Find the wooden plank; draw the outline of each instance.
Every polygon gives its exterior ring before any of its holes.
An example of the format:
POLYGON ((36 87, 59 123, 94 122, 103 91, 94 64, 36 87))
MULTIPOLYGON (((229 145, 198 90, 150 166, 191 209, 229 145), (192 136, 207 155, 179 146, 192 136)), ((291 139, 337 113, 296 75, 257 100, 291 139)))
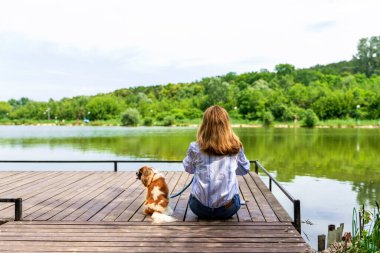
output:
MULTIPOLYGON (((67 182, 67 180, 61 180, 66 179, 71 177, 55 173, 49 174, 49 177, 42 177, 37 181, 30 185, 26 185, 26 187, 19 190, 14 189, 8 193, 11 198, 11 196, 15 197, 19 197, 23 199, 23 209, 26 210, 30 206, 35 205, 35 197, 42 193, 44 194, 51 188, 57 187, 55 185, 51 186, 55 182, 67 182)), ((5 206, 2 206, 1 210, 3 215, 10 217, 13 217, 14 212, 13 205, 9 205, 5 206)))
POLYGON ((1 231, 3 237, 17 237, 17 235, 21 233, 25 237, 36 237, 37 235, 42 237, 47 236, 60 238, 77 236, 78 238, 93 236, 102 233, 107 232, 107 235, 101 235, 104 237, 118 237, 127 234, 130 236, 138 237, 147 232, 147 227, 149 227, 149 231, 151 238, 166 234, 169 235, 174 232, 181 233, 172 236, 173 238, 180 237, 186 237, 196 230, 197 235, 193 235, 193 238, 207 236, 206 234, 210 232, 211 227, 213 232, 212 236, 219 235, 222 237, 228 237, 232 238, 237 237, 261 237, 265 236, 269 237, 273 237, 273 235, 284 237, 288 237, 295 238, 300 236, 295 229, 271 228, 270 229, 259 227, 261 228, 242 227, 245 229, 239 229, 240 225, 234 226, 238 228, 233 229, 230 227, 219 227, 179 226, 174 228, 173 226, 159 227, 150 227, 149 223, 145 226, 114 228, 114 230, 107 228, 100 228, 91 230, 89 229, 81 229, 77 228, 57 230, 47 229, 42 228, 24 231, 25 230, 20 231, 13 229, 5 229, 1 231), (247 235, 247 233, 251 233, 251 232, 259 235, 247 235))
POLYGON ((255 173, 250 172, 249 174, 256 184, 261 191, 264 196, 271 207, 281 222, 282 221, 292 221, 292 220, 286 211, 268 188, 263 182, 259 176, 255 173))
POLYGON ((136 252, 138 248, 138 251, 147 252, 307 252, 304 245, 296 245, 288 247, 282 245, 278 248, 254 247, 243 247, 239 248, 234 245, 228 245, 220 247, 213 247, 212 245, 206 248, 204 247, 198 247, 196 244, 189 247, 170 247, 170 243, 168 247, 157 247, 153 245, 144 247, 138 247, 133 246, 129 247, 107 247, 94 246, 82 247, 66 247, 44 246, 41 248, 35 248, 31 251, 31 248, 27 246, 16 247, 6 246, 4 248, 4 252, 70 252, 136 252))
MULTIPOLYGON (((116 221, 129 221, 138 211, 142 206, 145 200, 145 187, 142 185, 139 186, 140 191, 135 191, 131 197, 132 201, 127 207, 127 208, 123 210, 120 214, 115 220, 116 221)), ((108 220, 107 218, 103 220, 108 220)), ((168 173, 164 174, 167 175, 167 174, 168 173)))
POLYGON ((87 216, 86 215, 84 219, 80 218, 87 212, 90 212, 92 215, 91 208, 95 208, 95 206, 98 202, 102 200, 104 194, 107 198, 110 195, 115 188, 117 188, 116 189, 120 187, 125 183, 126 179, 125 174, 113 174, 113 180, 111 181, 107 184, 100 188, 99 188, 91 193, 89 198, 83 201, 83 205, 78 206, 79 208, 69 214, 62 219, 63 221, 72 220, 78 220, 83 221, 88 220, 85 218, 89 218, 92 216, 87 216))
MULTIPOLYGON (((186 203, 186 209, 183 221, 190 222, 195 222, 199 221, 199 219, 197 215, 191 210, 189 206, 188 201, 190 197, 191 191, 191 187, 193 186, 190 186, 184 193, 181 197, 186 203)), ((194 175, 192 174, 190 174, 187 180, 186 184, 188 184, 191 179, 192 179, 194 175)))
POLYGON ((258 238, 267 237, 274 238, 278 237, 287 238, 301 238, 299 233, 294 229, 283 229, 282 227, 276 228, 271 227, 271 229, 255 228, 255 226, 245 226, 244 229, 238 229, 239 225, 229 226, 217 227, 211 226, 150 226, 149 223, 144 222, 147 226, 125 226, 114 228, 113 230, 100 228, 84 232, 83 229, 78 230, 80 227, 62 230, 49 230, 44 228, 40 228, 37 230, 23 230, 22 226, 15 228, 5 230, 1 229, 1 239, 12 237, 12 238, 22 234, 22 238, 33 237, 48 237, 52 238, 77 237, 77 239, 95 236, 114 238, 120 237, 127 235, 130 237, 141 237, 141 234, 146 234, 148 230, 150 238, 168 236, 171 238, 182 238, 186 237, 199 238, 221 237, 226 238, 258 238))
POLYGON ((67 208, 69 208, 73 203, 73 199, 78 200, 82 197, 86 196, 90 192, 95 189, 99 187, 102 182, 106 182, 111 179, 111 174, 107 173, 96 173, 92 175, 92 174, 76 183, 76 187, 73 187, 74 191, 57 198, 54 204, 50 204, 34 216, 31 216, 30 219, 42 220, 46 220, 50 219, 60 213, 67 208))
POLYGON ((308 252, 308 246, 297 231, 289 223, 243 222, 179 222, 153 225, 145 222, 55 222, 51 221, 43 222, 10 222, 0 226, 0 247, 2 251, 19 252, 73 252, 87 252, 91 251, 114 252, 134 252, 138 251, 165 252, 283 252, 308 252))
POLYGON ((15 188, 6 192, 6 194, 10 196, 15 195, 22 196, 25 200, 35 195, 45 191, 46 187, 49 188, 49 186, 53 183, 59 182, 63 182, 63 179, 68 179, 73 176, 74 176, 74 171, 69 174, 65 174, 58 172, 52 172, 54 173, 49 173, 38 175, 38 178, 35 180, 22 185, 15 188))
POLYGON ((43 172, 35 171, 33 172, 21 172, 17 174, 10 174, 5 177, 2 178, 2 185, 0 186, 0 190, 1 189, 6 186, 12 183, 23 180, 24 179, 28 179, 26 178, 34 176, 36 175, 43 174, 43 172))
POLYGON ((35 205, 43 206, 43 202, 58 195, 62 192, 64 192, 67 187, 71 187, 85 178, 87 178, 92 173, 84 172, 75 172, 68 175, 63 175, 55 176, 53 180, 46 180, 45 184, 40 184, 40 188, 29 195, 28 194, 24 195, 23 200, 29 206, 26 208, 24 208, 24 211, 32 211, 36 209, 35 205), (30 198, 29 196, 33 194, 30 198))
POLYGON ((0 171, 0 179, 4 179, 12 177, 23 173, 23 171, 0 171))
POLYGON ((269 204, 266 199, 263 195, 261 191, 257 186, 255 182, 252 177, 248 174, 243 177, 247 183, 247 185, 255 199, 256 199, 257 204, 261 211, 263 215, 265 220, 268 222, 274 222, 279 221, 276 215, 269 204))
POLYGON ((244 200, 245 200, 246 204, 245 206, 247 210, 248 211, 252 221, 256 222, 257 221, 265 221, 265 219, 254 197, 247 184, 247 183, 242 176, 239 176, 238 179, 240 189, 244 200))
POLYGON ((145 191, 144 187, 141 183, 141 182, 138 181, 134 184, 135 186, 129 193, 126 197, 123 202, 122 202, 118 205, 101 220, 106 221, 116 221, 118 218, 118 221, 128 221, 130 218, 142 204, 134 204, 138 198, 144 198, 144 195, 142 195, 145 191))
MULTIPOLYGON (((61 187, 65 185, 69 185, 80 179, 82 177, 87 175, 85 174, 77 172, 66 175, 58 174, 44 180, 44 182, 38 184, 39 188, 34 189, 36 187, 30 188, 29 186, 28 190, 22 189, 24 190, 19 193, 22 194, 23 204, 23 212, 24 212, 35 206, 39 206, 41 202, 42 202, 54 195, 59 191, 61 187), (79 179, 74 177, 76 175, 81 175, 79 179)), ((13 209, 9 208, 4 212, 12 213, 13 209)))
MULTIPOLYGON (((246 205, 246 204, 243 205, 241 205, 240 208, 237 213, 238 221, 243 222, 253 221, 252 220, 250 214, 246 205)), ((246 203, 246 201, 242 192, 240 185, 239 184, 239 195, 241 202, 244 201, 246 203)), ((238 177, 240 177, 239 175, 238 177)), ((240 182, 238 183, 240 184, 240 182)))
MULTIPOLYGON (((189 225, 189 223, 184 223, 180 225, 176 225, 177 224, 173 222, 171 226, 153 226, 147 222, 145 226, 125 225, 112 225, 104 226, 88 224, 84 225, 75 225, 77 226, 69 225, 65 225, 65 223, 61 223, 63 224, 45 226, 41 225, 35 225, 31 226, 23 225, 23 233, 34 233, 40 231, 44 231, 47 233, 97 233, 103 231, 107 231, 107 233, 125 232, 125 231, 138 233, 136 232, 146 231, 146 226, 150 226, 149 231, 155 231, 163 229, 166 227, 171 227, 175 225, 177 226, 177 230, 186 230, 191 231, 196 226, 198 231, 209 231, 211 228, 215 230, 223 230, 254 231, 252 230, 261 231, 271 231, 275 230, 282 231, 295 231, 294 227, 290 225, 282 226, 275 226, 273 225, 269 226, 265 225, 245 226, 241 226, 241 223, 234 224, 234 228, 230 225, 223 225, 213 226, 212 224, 208 225, 189 225)), ((2 232, 8 232, 17 231, 20 227, 20 225, 16 225, 12 227, 2 227, 0 230, 2 232)), ((131 224, 137 222, 128 222, 131 224)), ((200 221, 199 224, 203 224, 200 221)), ((224 223, 227 224, 232 224, 230 223, 224 223)))
MULTIPOLYGON (((96 221, 92 222, 72 221, 66 221, 64 222, 52 220, 45 221, 14 221, 4 224, 0 227, 0 231, 3 229, 14 226, 15 227, 21 225, 25 228, 29 228, 48 227, 53 228, 58 226, 62 228, 68 227, 69 228, 71 227, 76 228, 84 226, 98 227, 105 228, 114 228, 124 226, 131 226, 136 227, 143 226, 147 226, 147 224, 142 222, 134 222, 122 221, 118 222, 108 221, 96 221)), ((280 227, 284 228, 289 227, 294 228, 291 222, 277 222, 273 223, 263 222, 236 222, 226 223, 222 221, 216 220, 215 221, 185 222, 179 222, 156 224, 148 224, 152 227, 157 226, 163 227, 164 226, 184 226, 188 227, 195 226, 199 227, 203 226, 212 227, 224 227, 228 226, 231 227, 235 226, 239 226, 239 229, 243 229, 245 227, 259 226, 270 227, 280 227)))
MULTIPOLYGON (((37 241, 13 241, 11 245, 17 247, 21 246, 42 247, 46 246, 47 247, 55 246, 58 247, 148 247, 153 245, 153 243, 146 241, 132 241, 128 242, 124 241, 110 242, 66 242, 54 241, 56 242, 49 241, 45 242, 37 241)), ((195 242, 200 248, 215 247, 226 247, 231 246, 232 242, 212 242, 214 243, 206 242, 196 242, 192 241, 188 242, 180 241, 179 242, 175 241, 170 243, 170 247, 194 247, 195 242)), ((238 246, 243 248, 247 247, 262 248, 269 248, 273 246, 273 242, 247 242, 248 240, 245 242, 240 242, 238 246)), ((157 240, 153 242, 155 247, 168 247, 168 243, 157 240)), ((303 247, 306 245, 304 243, 296 242, 290 242, 284 241, 294 247, 300 246, 303 247)), ((9 246, 9 241, 7 242, 0 242, 1 247, 9 246)), ((286 247, 288 245, 282 245, 286 247)))
MULTIPOLYGON (((189 188, 186 191, 179 196, 171 200, 171 201, 170 205, 174 212, 173 213, 173 218, 174 216, 177 220, 182 221, 184 220, 187 206, 189 188)), ((191 177, 188 173, 184 172, 179 172, 180 176, 176 185, 173 190, 173 194, 175 194, 183 190, 186 185, 188 184, 191 179, 191 177)))
POLYGON ((7 194, 11 194, 18 189, 22 189, 27 187, 28 185, 29 184, 34 185, 53 174, 58 174, 58 172, 50 172, 46 173, 42 172, 31 172, 29 173, 24 173, 20 175, 17 177, 7 178, 6 180, 2 180, 2 183, 0 189, 0 194, 3 195, 7 194))
POLYGON ((46 199, 37 206, 30 208, 26 211, 24 215, 24 219, 28 220, 32 220, 37 219, 42 216, 48 213, 63 203, 68 200, 73 196, 78 194, 89 187, 95 184, 97 178, 101 177, 105 178, 105 175, 93 173, 89 173, 86 177, 82 178, 71 185, 67 185, 60 189, 59 193, 51 197, 46 199))
POLYGON ((104 208, 95 215, 88 220, 91 221, 100 221, 104 219, 109 215, 112 216, 112 212, 115 213, 117 209, 124 204, 129 204, 129 196, 141 186, 141 182, 137 180, 136 180, 130 184, 128 188, 127 186, 126 188, 122 194, 121 194, 104 208))
MULTIPOLYGON (((61 220, 68 216, 84 205, 95 196, 105 188, 114 178, 114 174, 110 173, 103 173, 106 175, 106 179, 98 178, 97 181, 98 183, 88 188, 82 192, 76 195, 72 196, 72 198, 65 202, 61 205, 54 209, 56 211, 50 212, 48 220, 61 220)), ((46 219, 45 215, 38 219, 46 219)))
POLYGON ((117 198, 121 193, 125 191, 125 189, 129 187, 129 186, 132 182, 136 181, 134 175, 133 177, 132 173, 120 172, 118 177, 119 183, 116 183, 116 182, 105 191, 103 192, 94 199, 92 201, 91 205, 89 201, 88 205, 90 206, 89 210, 84 213, 75 220, 82 221, 86 221, 93 217, 96 213, 100 211, 117 198))
POLYGON ((30 173, 40 174, 42 172, 36 172, 14 171, 0 171, 0 180, 1 178, 0 193, 5 186, 6 188, 8 184, 13 182, 17 182, 19 180, 23 178, 25 179, 27 177, 32 175, 30 173))

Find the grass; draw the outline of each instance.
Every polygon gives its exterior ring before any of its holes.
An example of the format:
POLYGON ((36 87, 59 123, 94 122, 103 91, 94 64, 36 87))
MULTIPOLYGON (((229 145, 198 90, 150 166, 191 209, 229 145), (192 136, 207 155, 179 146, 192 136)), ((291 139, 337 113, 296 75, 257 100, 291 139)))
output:
POLYGON ((380 125, 380 120, 360 120, 356 121, 355 119, 337 119, 333 120, 319 121, 316 126, 338 127, 337 128, 349 127, 353 128, 359 126, 374 126, 379 127, 380 125))

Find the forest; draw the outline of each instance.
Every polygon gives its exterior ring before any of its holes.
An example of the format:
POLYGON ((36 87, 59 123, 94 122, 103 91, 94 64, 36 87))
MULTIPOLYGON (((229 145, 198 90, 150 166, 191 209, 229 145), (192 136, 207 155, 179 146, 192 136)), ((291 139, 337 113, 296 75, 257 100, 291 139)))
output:
POLYGON ((108 122, 125 126, 144 125, 149 126, 154 125, 167 126, 188 124, 194 122, 199 122, 204 109, 211 105, 217 104, 226 108, 234 122, 260 122, 265 125, 270 125, 274 122, 292 122, 296 119, 308 126, 314 126, 320 121, 340 119, 345 120, 378 120, 380 116, 380 36, 359 39, 356 53, 351 60, 325 65, 317 65, 309 68, 299 69, 288 63, 278 64, 273 71, 263 70, 239 74, 232 72, 217 77, 208 77, 189 83, 169 83, 165 85, 144 86, 121 89, 109 93, 90 96, 78 96, 70 98, 64 98, 58 101, 51 99, 47 102, 35 101, 25 97, 11 99, 7 101, 0 101, 0 124, 24 124, 49 121, 53 123, 76 122, 92 124, 108 122))

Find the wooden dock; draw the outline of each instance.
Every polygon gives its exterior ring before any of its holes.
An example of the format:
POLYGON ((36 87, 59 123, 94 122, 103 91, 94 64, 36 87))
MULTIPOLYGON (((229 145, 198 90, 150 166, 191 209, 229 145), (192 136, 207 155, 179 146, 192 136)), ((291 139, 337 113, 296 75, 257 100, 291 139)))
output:
MULTIPOLYGON (((254 172, 242 177, 238 176, 241 198, 247 202, 232 219, 221 221, 201 221, 188 208, 189 189, 179 197, 171 200, 171 204, 177 223, 153 224, 149 217, 142 214, 142 206, 145 196, 145 190, 140 181, 136 180, 135 172, 0 172, 0 198, 23 198, 23 210, 22 221, 12 221, 14 216, 14 205, 9 203, 0 203, 0 219, 9 221, 0 226, 0 252, 158 252, 309 252, 309 247, 291 223, 291 219, 283 208, 261 180, 254 172)), ((164 172, 169 188, 174 193, 178 192, 191 180, 191 176, 184 172, 164 172)))

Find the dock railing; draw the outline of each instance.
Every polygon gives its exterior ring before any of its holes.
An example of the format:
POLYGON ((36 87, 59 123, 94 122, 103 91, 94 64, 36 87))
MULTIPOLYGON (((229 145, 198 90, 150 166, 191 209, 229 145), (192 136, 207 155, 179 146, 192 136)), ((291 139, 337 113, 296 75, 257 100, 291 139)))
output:
POLYGON ((260 169, 268 176, 269 180, 269 190, 272 191, 272 182, 274 182, 282 192, 293 204, 293 212, 294 210, 293 217, 293 224, 299 233, 301 233, 301 213, 300 200, 293 197, 276 179, 260 164, 258 160, 254 160, 256 161, 249 161, 254 163, 255 165, 255 173, 258 174, 260 169))
MULTIPOLYGON (((3 163, 78 163, 86 164, 93 163, 113 164, 114 173, 118 171, 118 164, 121 163, 183 163, 179 160, 0 160, 0 164, 3 163)), ((255 164, 255 173, 258 174, 260 168, 269 178, 269 190, 272 191, 272 182, 274 182, 282 192, 293 204, 294 213, 293 214, 293 224, 299 233, 301 233, 301 221, 300 200, 294 198, 274 177, 260 164, 258 160, 252 160, 249 162, 255 164)), ((16 199, 11 199, 11 202, 15 202, 15 218, 21 217, 21 207, 16 206, 17 204, 16 199)), ((0 202, 10 202, 7 200, 1 201, 0 197, 0 202)))

